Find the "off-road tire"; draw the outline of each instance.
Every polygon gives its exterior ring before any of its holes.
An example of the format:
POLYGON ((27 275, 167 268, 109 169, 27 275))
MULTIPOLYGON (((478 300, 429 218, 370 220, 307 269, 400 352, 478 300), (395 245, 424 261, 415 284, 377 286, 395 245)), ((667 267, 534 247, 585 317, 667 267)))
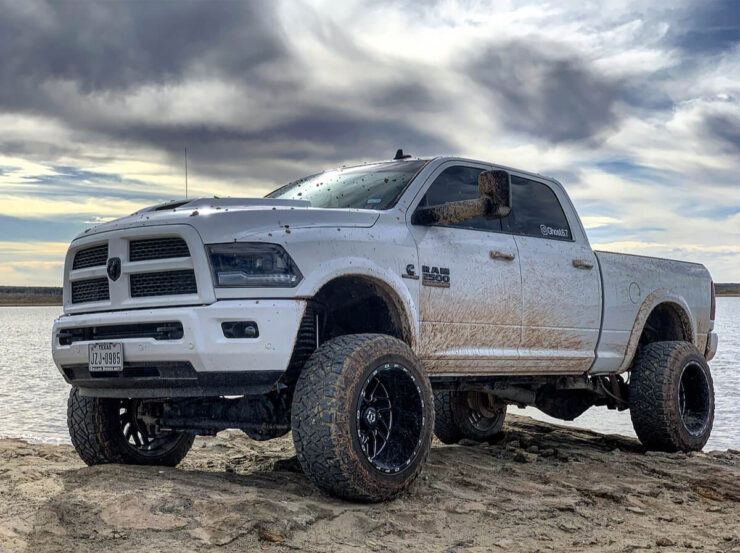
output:
MULTIPOLYGON (((714 395, 713 384, 708 363, 692 343, 680 341, 653 342, 640 349, 636 357, 630 378, 629 399, 631 417, 635 431, 642 444, 648 449, 672 452, 679 451, 700 451, 711 434, 714 415, 714 395), (704 413, 702 418, 696 417, 687 424, 681 414, 681 402, 679 390, 681 378, 691 377, 695 388, 692 392, 697 413, 704 413)), ((688 404, 684 398, 683 405, 688 404)))
POLYGON ((434 431, 435 435, 442 443, 450 445, 458 443, 464 436, 453 419, 452 404, 453 391, 434 391, 435 420, 434 431))
POLYGON ((435 393, 435 435, 445 444, 456 444, 462 439, 467 439, 483 443, 495 443, 501 440, 504 435, 502 428, 506 412, 506 406, 502 404, 500 415, 491 426, 481 431, 470 419, 473 410, 467 402, 467 392, 440 391, 435 393))
POLYGON ((157 455, 144 455, 129 446, 122 433, 119 414, 120 400, 105 398, 95 398, 82 396, 74 386, 70 391, 67 407, 67 421, 71 440, 81 459, 89 466, 110 463, 167 466, 176 466, 186 455, 194 442, 194 435, 180 432, 169 448, 157 455))
MULTIPOLYGON (((292 405, 292 428, 297 457, 307 477, 319 488, 333 495, 352 500, 372 502, 387 500, 406 489, 417 477, 428 454, 433 432, 434 417, 431 385, 421 363, 406 344, 396 338, 379 334, 358 334, 338 337, 324 343, 312 354, 303 369, 297 382, 292 405), (391 472, 385 472, 373 465, 362 448, 360 433, 360 410, 366 385, 378 372, 383 373, 389 367, 402 367, 406 388, 412 381, 415 397, 413 407, 418 432, 417 436, 394 442, 411 451, 402 469, 391 472)), ((392 428, 389 434, 398 440, 398 433, 394 434, 392 428)), ((400 421, 395 429, 404 430, 400 421)))

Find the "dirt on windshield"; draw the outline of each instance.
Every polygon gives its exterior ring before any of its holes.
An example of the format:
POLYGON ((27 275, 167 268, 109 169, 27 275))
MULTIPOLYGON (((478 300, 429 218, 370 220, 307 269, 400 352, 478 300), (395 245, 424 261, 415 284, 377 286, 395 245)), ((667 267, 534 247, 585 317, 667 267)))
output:
POLYGON ((355 504, 329 497, 312 487, 299 469, 290 437, 258 443, 233 430, 211 438, 199 438, 179 469, 113 465, 85 467, 70 446, 33 445, 19 440, 0 440, 0 551, 48 552, 219 551, 377 551, 381 552, 436 551, 451 553, 494 551, 597 551, 630 552, 638 550, 679 551, 740 551, 740 451, 691 454, 645 453, 637 441, 533 421, 524 417, 508 416, 505 439, 496 445, 464 444, 446 447, 436 441, 419 480, 396 500, 382 504, 355 504))

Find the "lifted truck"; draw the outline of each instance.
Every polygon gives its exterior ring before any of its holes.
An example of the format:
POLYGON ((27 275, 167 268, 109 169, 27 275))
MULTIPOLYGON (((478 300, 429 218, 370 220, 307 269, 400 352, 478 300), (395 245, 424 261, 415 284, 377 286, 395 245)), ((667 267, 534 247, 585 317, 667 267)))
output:
POLYGON ((298 458, 308 478, 325 491, 346 498, 373 501, 388 499, 407 487, 418 475, 434 434, 448 445, 464 438, 488 442, 499 439, 507 405, 534 406, 554 417, 571 421, 593 405, 630 410, 636 433, 646 448, 670 451, 702 449, 714 423, 714 393, 708 362, 716 352, 713 282, 702 264, 592 251, 578 215, 560 182, 540 175, 462 158, 411 159, 399 152, 394 160, 326 171, 285 185, 262 199, 196 199, 155 206, 88 230, 73 240, 65 261, 64 314, 53 325, 53 358, 71 388, 67 419, 73 443, 84 462, 177 465, 198 436, 236 427, 258 441, 292 433, 298 458))

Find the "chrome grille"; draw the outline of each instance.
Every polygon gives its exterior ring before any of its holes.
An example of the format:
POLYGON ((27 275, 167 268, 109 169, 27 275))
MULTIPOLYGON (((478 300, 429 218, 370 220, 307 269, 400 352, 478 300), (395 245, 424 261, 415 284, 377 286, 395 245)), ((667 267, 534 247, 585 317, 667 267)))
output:
POLYGON ((173 271, 131 274, 130 277, 130 293, 132 298, 141 297, 171 295, 193 294, 197 293, 197 288, 194 270, 179 270, 173 271))
POLYGON ((74 257, 72 269, 74 270, 98 266, 105 266, 108 258, 108 243, 77 251, 74 257))
POLYGON ((183 257, 189 257, 190 253, 187 244, 182 238, 176 237, 161 238, 138 240, 131 241, 129 245, 129 261, 135 262, 139 261, 183 257))
POLYGON ((71 282, 71 299, 72 303, 79 303, 101 301, 106 301, 110 299, 109 294, 108 278, 94 278, 96 279, 80 280, 71 282))

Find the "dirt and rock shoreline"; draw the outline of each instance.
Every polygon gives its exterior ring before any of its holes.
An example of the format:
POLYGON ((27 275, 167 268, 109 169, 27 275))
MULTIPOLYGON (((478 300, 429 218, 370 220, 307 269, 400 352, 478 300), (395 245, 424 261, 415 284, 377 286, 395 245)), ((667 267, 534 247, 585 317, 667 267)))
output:
POLYGON ((0 440, 0 551, 62 552, 141 551, 153 552, 240 551, 437 551, 451 553, 494 551, 722 551, 740 551, 740 451, 681 454, 647 453, 633 439, 550 425, 524 417, 509 416, 503 441, 493 445, 463 444, 449 447, 435 442, 422 475, 408 492, 388 504, 356 504, 330 498, 313 488, 300 471, 289 436, 269 442, 254 442, 236 430, 197 440, 192 451, 178 469, 111 465, 85 468, 70 446, 37 445, 14 439, 0 440))

